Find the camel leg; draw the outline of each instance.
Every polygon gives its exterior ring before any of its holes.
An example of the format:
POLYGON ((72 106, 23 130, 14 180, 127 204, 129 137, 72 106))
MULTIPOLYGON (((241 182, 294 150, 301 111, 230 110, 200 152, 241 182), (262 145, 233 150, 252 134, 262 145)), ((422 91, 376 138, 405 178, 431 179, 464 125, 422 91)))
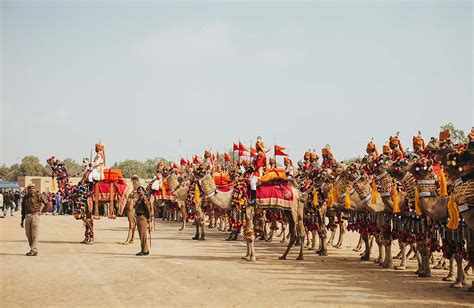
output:
POLYGON ((400 249, 401 256, 401 260, 400 265, 395 267, 396 270, 405 270, 406 268, 406 244, 399 240, 399 244, 401 251, 400 249))
POLYGON ((282 236, 281 243, 285 243, 286 241, 286 236, 287 238, 286 233, 287 224, 286 222, 282 222, 281 228, 282 228, 280 235, 282 236))
POLYGON ((251 256, 251 253, 250 240, 247 236, 246 239, 246 247, 247 251, 245 256, 241 258, 248 261, 249 261, 251 256))
POLYGON ((326 240, 327 236, 327 232, 326 228, 323 223, 321 226, 321 228, 318 232, 319 238, 320 238, 321 250, 318 252, 317 253, 321 256, 326 256, 328 255, 327 250, 326 240))
POLYGON ((310 249, 313 250, 316 248, 316 244, 317 234, 316 230, 312 230, 311 233, 311 244, 312 242, 310 249))
POLYGON ((385 251, 385 259, 383 263, 383 267, 386 268, 391 268, 393 267, 392 252, 392 242, 390 238, 389 240, 385 240, 385 245, 384 243, 385 251))
POLYGON ((180 229, 179 229, 180 231, 185 229, 186 225, 186 220, 187 222, 188 217, 187 213, 186 208, 184 205, 180 205, 180 209, 182 216, 182 225, 180 229))
POLYGON ((445 281, 455 282, 454 271, 454 256, 452 256, 449 260, 449 268, 448 275, 441 280, 445 281))
POLYGON ((432 268, 437 269, 443 269, 443 264, 444 264, 446 260, 443 255, 439 260, 437 264, 432 268))
POLYGON ((205 233, 205 229, 204 227, 205 223, 204 218, 200 221, 201 235, 199 239, 200 240, 206 240, 205 233))
POLYGON ((339 227, 339 237, 338 242, 335 247, 339 249, 340 248, 342 247, 343 239, 344 236, 346 232, 346 226, 344 222, 345 221, 342 221, 339 227))
POLYGON ((402 251, 402 245, 403 245, 401 241, 402 240, 398 240, 398 244, 399 248, 400 249, 398 254, 393 258, 396 259, 401 259, 402 255, 402 253, 405 253, 403 252, 402 251))
MULTIPOLYGON (((133 243, 135 230, 136 224, 136 219, 135 215, 131 213, 127 213, 127 216, 129 224, 129 230, 128 235, 126 240, 123 244, 125 245, 133 243)), ((127 212, 129 212, 128 210, 127 212)))
MULTIPOLYGON (((300 242, 303 243, 305 239, 304 225, 302 221, 300 221, 297 223, 296 232, 297 234, 300 239, 300 242)), ((299 256, 297 258, 297 260, 302 260, 304 259, 303 254, 303 246, 301 243, 300 248, 299 256)))
POLYGON ((370 260, 370 251, 371 249, 369 241, 369 237, 368 233, 361 233, 362 239, 365 245, 365 250, 361 257, 361 261, 366 261, 370 260))
POLYGON ((376 235, 375 238, 376 243, 378 247, 379 254, 377 258, 374 262, 375 263, 380 264, 382 262, 383 258, 383 246, 379 235, 376 235))
POLYGON ((418 275, 420 277, 431 277, 430 258, 430 254, 428 246, 426 244, 422 244, 421 246, 420 244, 419 250, 421 257, 421 270, 418 275))
POLYGON ((195 240, 199 240, 199 230, 200 224, 197 220, 195 226, 196 229, 196 232, 194 237, 191 239, 195 240))
POLYGON ((357 246, 353 249, 353 251, 358 252, 360 252, 362 248, 363 241, 362 236, 362 234, 360 234, 359 239, 357 246))
POLYGON ((457 269, 457 274, 455 282, 452 284, 451 285, 452 288, 462 288, 463 286, 464 274, 462 264, 462 257, 458 254, 457 253, 454 255, 454 259, 456 263, 457 269))
POLYGON ((289 227, 290 239, 286 249, 283 255, 278 258, 281 260, 286 260, 286 258, 291 248, 294 244, 296 241, 295 227, 295 223, 291 220, 289 222, 289 227))

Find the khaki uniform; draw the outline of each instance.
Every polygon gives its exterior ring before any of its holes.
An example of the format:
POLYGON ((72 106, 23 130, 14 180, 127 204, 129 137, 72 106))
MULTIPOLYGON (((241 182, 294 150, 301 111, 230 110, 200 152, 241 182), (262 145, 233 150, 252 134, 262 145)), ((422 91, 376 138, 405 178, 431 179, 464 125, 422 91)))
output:
POLYGON ((24 219, 24 224, 26 235, 27 236, 31 252, 37 253, 38 251, 37 247, 39 230, 39 225, 40 219, 39 215, 42 210, 48 203, 41 195, 39 192, 35 192, 29 196, 29 194, 24 197, 22 205, 22 219, 24 219))
POLYGON ((141 243, 141 252, 148 252, 149 248, 148 249, 147 234, 148 220, 150 216, 150 207, 148 199, 144 195, 141 199, 137 200, 135 206, 135 210, 137 226, 138 231, 141 243))

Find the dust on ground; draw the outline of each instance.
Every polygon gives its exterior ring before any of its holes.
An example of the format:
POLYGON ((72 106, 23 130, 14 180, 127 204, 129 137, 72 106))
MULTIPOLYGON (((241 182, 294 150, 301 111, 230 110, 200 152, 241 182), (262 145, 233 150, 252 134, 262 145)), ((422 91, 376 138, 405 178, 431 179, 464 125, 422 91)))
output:
MULTIPOLYGON (((95 222, 95 245, 80 245, 84 231, 82 223, 69 216, 42 216, 40 224, 39 253, 38 257, 26 257, 25 253, 29 250, 24 230, 19 227, 20 217, 9 217, 0 220, 0 250, 2 306, 177 306, 223 307, 342 306, 411 306, 473 306, 474 294, 465 289, 452 289, 440 279, 446 274, 446 270, 433 270, 433 278, 419 278, 414 274, 416 263, 411 260, 406 271, 383 269, 371 262, 360 262, 358 253, 351 251, 358 239, 357 233, 348 233, 342 249, 330 248, 328 257, 317 256, 313 251, 305 250, 305 261, 296 261, 297 247, 293 248, 287 261, 277 260, 285 246, 276 239, 271 243, 256 241, 257 262, 250 263, 240 259, 246 252, 244 241, 226 242, 227 234, 206 227, 207 241, 193 241, 194 230, 191 225, 183 231, 177 231, 180 225, 175 222, 159 222, 157 231, 152 234, 153 238, 149 256, 141 257, 134 256, 139 250, 138 233, 132 245, 121 245, 127 236, 128 223, 125 217, 112 220, 103 218, 95 222)), ((393 250, 396 254, 398 248, 394 244, 393 250)), ((373 256, 378 251, 374 247, 373 256)))

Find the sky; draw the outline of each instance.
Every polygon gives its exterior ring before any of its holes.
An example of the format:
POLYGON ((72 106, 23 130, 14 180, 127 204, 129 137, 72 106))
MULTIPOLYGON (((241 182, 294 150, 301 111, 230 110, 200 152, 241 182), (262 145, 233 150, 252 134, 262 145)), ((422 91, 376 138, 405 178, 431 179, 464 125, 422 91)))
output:
POLYGON ((402 142, 409 148, 412 136, 420 129, 425 139, 438 135, 440 125, 451 122, 458 128, 468 132, 474 123, 473 86, 473 3, 469 1, 352 1, 299 2, 271 1, 249 2, 230 1, 146 2, 118 1, 1 1, 1 45, 0 164, 15 164, 25 155, 37 155, 43 163, 50 156, 82 160, 99 140, 104 144, 109 165, 116 161, 162 157, 169 159, 203 153, 206 148, 221 152, 229 150, 233 142, 241 141, 247 145, 261 135, 269 148, 275 143, 287 147, 291 157, 297 161, 308 148, 319 150, 329 143, 336 158, 342 160, 364 154, 367 142, 373 137, 379 147, 399 130, 402 142))

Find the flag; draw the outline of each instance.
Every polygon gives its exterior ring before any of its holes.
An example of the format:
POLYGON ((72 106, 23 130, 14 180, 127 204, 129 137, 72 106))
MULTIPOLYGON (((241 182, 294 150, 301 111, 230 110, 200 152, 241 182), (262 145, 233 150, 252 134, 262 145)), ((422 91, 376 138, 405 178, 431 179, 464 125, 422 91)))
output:
POLYGON ((276 156, 288 156, 287 154, 282 151, 286 150, 286 148, 281 146, 275 145, 274 149, 275 155, 276 156))
POLYGON ((231 162, 231 158, 229 154, 228 153, 224 153, 224 161, 227 162, 231 162))
POLYGON ((251 157, 257 157, 257 152, 255 148, 250 147, 250 153, 251 157))
POLYGON ((189 159, 187 159, 187 166, 191 166, 191 163, 189 159))
POLYGON ((243 157, 247 155, 245 151, 239 150, 239 157, 243 157))
POLYGON ((182 166, 186 166, 187 165, 187 161, 185 159, 181 157, 180 161, 180 165, 182 166))
POLYGON ((233 151, 238 151, 239 150, 239 146, 235 143, 233 145, 233 151))
POLYGON ((197 155, 196 154, 193 158, 193 163, 196 164, 200 164, 201 162, 200 157, 197 155))
POLYGON ((248 152, 248 149, 244 146, 246 145, 243 145, 240 141, 239 144, 239 151, 244 152, 248 152))
POLYGON ((218 150, 215 156, 216 158, 216 160, 220 160, 221 156, 221 155, 218 150))

